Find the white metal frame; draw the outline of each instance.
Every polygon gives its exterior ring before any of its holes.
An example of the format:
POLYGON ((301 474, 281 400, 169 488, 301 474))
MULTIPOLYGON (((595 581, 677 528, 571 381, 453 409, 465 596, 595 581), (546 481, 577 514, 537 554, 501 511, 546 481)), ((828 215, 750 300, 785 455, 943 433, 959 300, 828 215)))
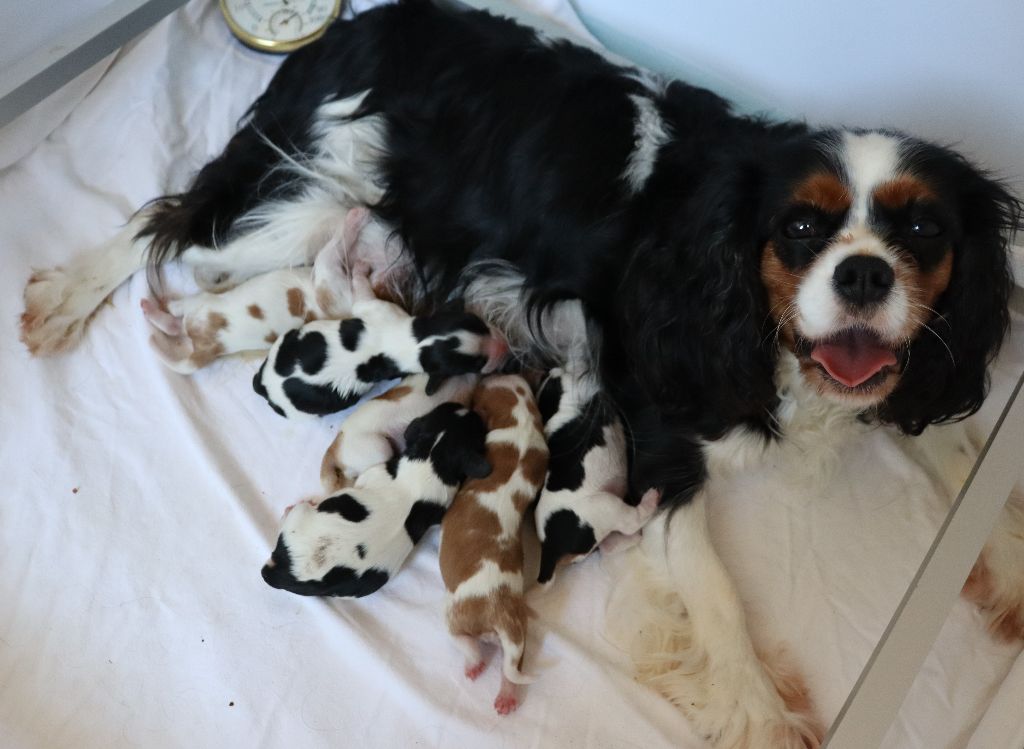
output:
POLYGON ((114 0, 100 11, 82 18, 74 30, 59 38, 52 40, 7 69, 0 71, 0 128, 154 24, 183 4, 187 0, 114 0))

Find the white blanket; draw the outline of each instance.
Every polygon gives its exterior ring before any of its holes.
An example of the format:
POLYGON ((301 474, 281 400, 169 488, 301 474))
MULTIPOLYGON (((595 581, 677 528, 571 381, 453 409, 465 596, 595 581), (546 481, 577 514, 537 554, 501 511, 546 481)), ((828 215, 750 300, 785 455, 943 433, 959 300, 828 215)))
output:
MULTIPOLYGON (((428 535, 400 575, 379 593, 358 602, 301 598, 270 588, 259 578, 284 506, 317 491, 319 462, 342 417, 301 425, 278 418, 250 388, 254 361, 224 360, 188 379, 164 369, 150 350, 138 300, 148 292, 141 276, 119 290, 96 317, 81 347, 56 359, 32 360, 17 340, 15 325, 29 268, 54 265, 108 237, 144 200, 182 187, 193 172, 223 147, 241 113, 266 83, 280 60, 247 50, 231 38, 213 3, 196 0, 124 49, 63 123, 28 155, 0 173, 0 321, 0 477, 0 746, 6 747, 477 747, 702 747, 676 710, 631 679, 628 660, 604 635, 604 614, 610 587, 609 562, 595 557, 563 574, 550 592, 535 592, 526 668, 539 676, 516 715, 499 717, 491 706, 499 680, 494 664, 477 683, 468 683, 443 623, 436 531, 428 535)), ((806 672, 823 721, 835 716, 946 511, 920 468, 903 458, 887 432, 877 431, 844 461, 849 469, 822 494, 799 493, 780 467, 716 488, 714 533, 748 606, 756 640, 784 644, 806 672)), ((1021 745, 1019 709, 1024 692, 1020 647, 991 642, 968 604, 956 606, 891 735, 888 747, 972 747, 983 749, 1021 745)), ((1016 339, 1001 363, 993 407, 1024 364, 1024 341, 1016 339)), ((573 18, 562 0, 550 0, 536 6, 573 18)))

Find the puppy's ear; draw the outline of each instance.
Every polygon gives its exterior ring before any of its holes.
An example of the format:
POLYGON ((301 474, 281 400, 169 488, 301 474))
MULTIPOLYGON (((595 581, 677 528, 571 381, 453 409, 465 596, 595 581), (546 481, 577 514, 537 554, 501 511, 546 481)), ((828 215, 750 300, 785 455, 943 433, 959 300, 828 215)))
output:
POLYGON ((464 468, 467 478, 485 478, 490 475, 493 469, 491 465, 484 456, 476 453, 470 453, 466 458, 464 462, 464 468))
POLYGON ((431 374, 429 377, 425 389, 426 396, 432 396, 437 393, 437 392, 446 380, 445 376, 437 374, 431 374))
POLYGON ((877 411, 882 420, 893 423, 906 433, 917 434, 929 425, 965 418, 979 409, 988 391, 987 368, 999 350, 1009 325, 1009 298, 1014 284, 1008 261, 1010 241, 1015 231, 1022 230, 1022 205, 1004 186, 970 165, 965 159, 942 148, 916 143, 914 167, 954 191, 960 231, 953 241, 953 266, 949 285, 937 302, 934 317, 928 323, 933 332, 923 331, 911 346, 907 366, 895 391, 877 411))

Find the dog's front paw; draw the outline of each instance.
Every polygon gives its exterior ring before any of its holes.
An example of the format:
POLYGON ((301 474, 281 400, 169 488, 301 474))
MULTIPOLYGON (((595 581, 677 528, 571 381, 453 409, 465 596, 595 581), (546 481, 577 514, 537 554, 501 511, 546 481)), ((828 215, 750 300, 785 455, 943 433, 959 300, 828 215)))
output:
POLYGON ((995 637, 1007 641, 1018 641, 1024 639, 1024 491, 1015 490, 1006 505, 989 540, 975 564, 963 588, 964 597, 977 604, 989 630, 995 637))
POLYGON ((109 292, 101 286, 96 288, 74 274, 59 267, 53 269, 34 272, 27 283, 24 293, 24 311, 20 319, 20 339, 34 356, 44 356, 56 354, 73 346, 81 337, 90 319, 109 292))

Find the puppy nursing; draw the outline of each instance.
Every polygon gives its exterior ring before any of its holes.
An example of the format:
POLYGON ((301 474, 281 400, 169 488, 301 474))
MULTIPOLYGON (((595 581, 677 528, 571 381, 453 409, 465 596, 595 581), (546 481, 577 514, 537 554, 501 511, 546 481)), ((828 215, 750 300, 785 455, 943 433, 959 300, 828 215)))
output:
POLYGON ((541 559, 538 583, 550 583, 559 562, 580 560, 600 544, 621 543, 623 537, 634 538, 656 511, 659 497, 657 490, 647 491, 637 506, 626 503, 627 475, 626 439, 621 421, 607 405, 593 376, 554 369, 538 394, 550 452, 548 475, 535 512, 536 529, 541 543, 541 559))
MULTIPOLYGON (((439 522, 460 484, 467 476, 484 476, 491 470, 483 456, 484 428, 480 417, 461 403, 448 401, 413 419, 404 432, 404 450, 362 472, 351 487, 318 501, 302 502, 287 509, 277 544, 261 575, 269 585, 302 595, 360 597, 375 592, 395 575, 428 528, 439 522)), ((473 385, 471 378, 465 378, 452 395, 467 400, 473 385)), ((423 391, 426 377, 404 385, 423 391)), ((430 404, 421 394, 417 404, 430 404)))
POLYGON ((474 680, 486 666, 480 651, 481 638, 496 638, 503 652, 501 688, 494 704, 500 715, 514 711, 518 705, 517 685, 530 681, 521 671, 527 627, 528 609, 523 594, 523 549, 520 535, 523 517, 543 483, 548 457, 539 413, 526 382, 519 376, 500 376, 484 380, 474 398, 473 407, 482 416, 487 429, 486 456, 493 469, 488 477, 468 480, 456 496, 442 523, 440 567, 448 595, 446 611, 449 629, 466 658, 465 676, 474 680))
POLYGON ((290 331, 275 343, 253 381, 253 386, 280 415, 291 417, 301 414, 322 415, 339 411, 351 406, 377 382, 413 373, 431 374, 428 391, 437 387, 444 378, 467 373, 487 372, 495 369, 504 356, 505 350, 479 318, 469 313, 450 311, 426 317, 413 317, 398 305, 375 298, 368 276, 368 268, 361 266, 354 270, 352 317, 341 321, 319 320, 290 331))

